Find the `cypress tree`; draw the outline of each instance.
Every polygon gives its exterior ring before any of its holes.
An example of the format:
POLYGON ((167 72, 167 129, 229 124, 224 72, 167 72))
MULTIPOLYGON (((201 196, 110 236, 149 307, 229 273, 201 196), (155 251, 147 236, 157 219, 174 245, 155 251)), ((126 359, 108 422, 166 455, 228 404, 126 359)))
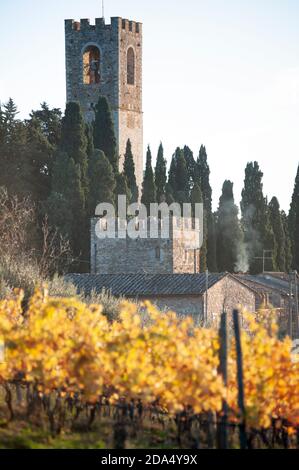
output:
POLYGON ((1 102, 0 104, 0 152, 5 140, 5 132, 4 119, 4 115, 1 106, 1 102))
POLYGON ((157 193, 157 202, 159 203, 164 201, 166 197, 166 193, 167 173, 167 163, 165 158, 164 160, 164 152, 163 148, 162 143, 160 143, 155 170, 155 182, 157 193))
POLYGON ((27 174, 23 174, 25 180, 27 180, 32 199, 38 204, 39 202, 44 201, 48 198, 51 190, 53 164, 54 162, 54 148, 50 143, 46 136, 42 132, 38 122, 34 117, 26 123, 27 136, 26 137, 27 144, 24 150, 27 162, 27 174))
POLYGON ((59 233, 65 237, 71 244, 72 252, 74 247, 71 243, 72 229, 72 221, 73 217, 71 209, 70 201, 66 199, 66 194, 52 190, 49 197, 44 205, 44 213, 48 215, 50 225, 58 229, 59 233))
POLYGON ((87 163, 87 141, 85 129, 85 124, 82 112, 79 103, 75 102, 69 102, 66 106, 65 114, 62 120, 62 130, 61 143, 60 147, 62 151, 66 153, 73 159, 75 164, 79 164, 83 170, 87 163))
POLYGON ((87 146, 86 148, 88 157, 91 158, 94 152, 93 132, 93 126, 87 123, 86 122, 85 129, 85 133, 87 142, 87 146))
POLYGON ((274 270, 282 272, 286 272, 285 246, 286 242, 285 233, 279 203, 276 197, 273 197, 269 204, 269 213, 270 221, 274 236, 274 254, 273 252, 274 270))
POLYGON ((207 266, 210 272, 218 272, 217 259, 217 244, 216 221, 216 214, 212 212, 207 215, 207 266))
POLYGON ((156 188, 154 179, 154 175, 152 165, 152 157, 150 148, 148 145, 146 160, 146 166, 142 188, 142 194, 141 201, 146 207, 148 211, 149 216, 150 204, 156 202, 156 188))
POLYGON ((217 216, 217 258, 218 268, 220 272, 226 272, 224 271, 235 272, 237 263, 239 248, 242 241, 242 233, 238 216, 238 207, 235 205, 233 191, 233 183, 226 180, 223 185, 222 192, 219 202, 219 206, 217 216))
POLYGON ((212 213, 212 189, 210 183, 210 170, 207 159, 207 155, 206 148, 202 145, 200 149, 195 172, 197 182, 201 188, 203 196, 203 200, 205 209, 208 213, 212 213))
POLYGON ((62 128, 61 143, 60 147, 61 151, 67 153, 69 157, 74 160, 75 165, 80 165, 81 180, 82 188, 86 198, 88 188, 88 181, 87 179, 88 165, 87 146, 86 129, 84 120, 80 105, 76 102, 69 102, 66 106, 65 115, 62 120, 62 128))
POLYGON ((119 195, 124 196, 122 195, 126 196, 127 206, 128 206, 132 197, 132 195, 129 189, 126 178, 124 174, 125 173, 118 173, 116 176, 116 190, 115 188, 116 202, 117 200, 117 196, 119 195))
POLYGON ((186 203, 190 201, 189 192, 189 182, 187 165, 183 151, 177 147, 175 154, 175 160, 176 164, 175 171, 175 200, 181 204, 186 203))
MULTIPOLYGON (((255 258, 261 258, 263 254, 263 250, 273 250, 273 255, 275 250, 275 245, 274 236, 269 217, 269 213, 267 201, 264 197, 263 192, 263 186, 262 181, 263 175, 257 162, 247 164, 245 172, 244 188, 242 192, 241 210, 242 212, 242 221, 245 237, 245 243, 248 249, 249 262, 250 266, 250 273, 255 274, 261 272, 262 263, 261 260, 255 258)), ((265 266, 266 270, 273 270, 276 264, 273 256, 272 260, 268 260, 265 266)))
MULTIPOLYGON (((70 210, 73 216, 71 223, 71 240, 75 256, 82 259, 82 263, 86 258, 87 248, 88 242, 86 228, 86 214, 85 207, 86 203, 85 198, 85 189, 82 184, 82 175, 81 166, 78 164, 71 158, 68 164, 68 183, 66 191, 66 198, 70 203, 70 210)), ((81 260, 79 260, 79 265, 81 265, 81 260)), ((84 270, 84 265, 80 269, 84 270)))
POLYGON ((208 269, 212 272, 217 272, 216 243, 216 235, 215 218, 212 212, 212 189, 210 183, 210 170, 207 159, 207 155, 206 148, 202 145, 200 148, 199 155, 197 159, 195 170, 195 180, 202 190, 204 209, 206 215, 207 223, 207 263, 208 269))
POLYGON ((299 271, 299 164, 298 167, 292 199, 289 215, 289 230, 291 239, 292 249, 292 267, 298 271, 299 271))
POLYGON ((46 204, 46 211, 49 216, 50 224, 58 228, 60 233, 69 239, 72 249, 73 254, 77 257, 81 257, 86 250, 86 243, 85 232, 82 237, 82 226, 85 230, 85 198, 82 186, 82 177, 79 163, 75 164, 74 160, 65 153, 61 151, 57 154, 53 170, 53 181, 52 190, 46 204))
POLYGON ((169 206, 170 205, 175 202, 174 193, 174 192, 171 185, 168 182, 166 185, 166 202, 169 206))
POLYGON ((175 195, 177 191, 176 181, 177 163, 177 151, 172 157, 168 174, 168 178, 166 190, 167 194, 167 197, 171 196, 172 199, 175 200, 175 195))
POLYGON ((99 203, 107 203, 114 204, 115 201, 114 192, 116 185, 115 175, 111 164, 103 152, 96 149, 93 154, 89 162, 89 205, 88 203, 89 211, 89 215, 94 215, 96 207, 99 203))
POLYGON ((192 189, 190 198, 192 206, 192 214, 193 218, 195 214, 195 204, 199 204, 204 202, 203 201, 202 193, 201 189, 197 183, 196 182, 192 189))
POLYGON ((194 158, 193 152, 191 150, 188 146, 185 146, 183 150, 184 156, 185 158, 188 175, 188 193, 191 194, 191 191, 195 183, 196 177, 196 162, 194 158))
POLYGON ((281 218, 283 226, 284 232, 285 244, 284 249, 285 269, 287 273, 291 271, 292 265, 292 246, 291 239, 289 231, 289 223, 287 214, 283 211, 281 211, 281 218))
POLYGON ((127 143, 125 155, 124 160, 124 166, 123 171, 127 181, 128 187, 131 193, 132 197, 130 202, 137 202, 139 193, 135 174, 135 167, 134 160, 131 147, 131 143, 128 139, 127 143))
POLYGON ((97 149, 102 150, 112 166, 115 173, 118 173, 118 164, 119 158, 117 154, 117 144, 111 110, 109 103, 106 97, 100 96, 97 104, 95 107, 95 119, 93 128, 94 138, 94 147, 97 149))

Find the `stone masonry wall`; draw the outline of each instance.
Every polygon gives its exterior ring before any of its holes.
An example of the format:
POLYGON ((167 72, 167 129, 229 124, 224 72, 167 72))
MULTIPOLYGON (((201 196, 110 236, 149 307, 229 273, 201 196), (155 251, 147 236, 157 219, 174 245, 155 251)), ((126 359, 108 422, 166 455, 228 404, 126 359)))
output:
POLYGON ((122 169, 123 163, 123 159, 126 148, 127 140, 130 139, 132 144, 132 152, 134 157, 136 177, 139 188, 141 188, 143 177, 143 122, 142 99, 142 25, 126 20, 122 20, 122 26, 120 34, 119 65, 119 143, 120 165, 122 169), (127 52, 129 48, 133 48, 135 56, 135 84, 131 85, 127 84, 127 52), (136 29, 138 25, 138 32, 136 29))
POLYGON ((190 242, 196 235, 191 228, 182 227, 180 230, 176 227, 170 226, 170 234, 169 238, 142 238, 132 239, 128 237, 124 239, 118 238, 111 238, 99 239, 96 235, 96 224, 101 222, 97 218, 91 220, 91 272, 99 274, 141 273, 156 274, 189 273, 199 272, 199 255, 198 250, 190 249, 190 242))
POLYGON ((173 311, 180 316, 192 316, 195 321, 201 321, 203 317, 203 297, 199 295, 197 296, 180 296, 172 296, 150 297, 145 298, 141 296, 138 300, 142 301, 145 300, 150 300, 159 310, 164 311, 173 311))
POLYGON ((111 106, 118 146, 118 153, 120 157, 120 170, 122 171, 123 161, 127 140, 131 140, 136 169, 136 177, 140 188, 143 177, 143 124, 142 101, 142 24, 116 17, 111 19, 111 24, 106 25, 102 18, 96 18, 95 25, 91 25, 88 19, 83 19, 78 22, 71 20, 65 20, 66 85, 67 89, 67 101, 78 101, 81 105, 86 121, 91 122, 94 118, 93 107, 97 102, 100 95, 106 96, 111 106), (83 53, 87 46, 96 46, 100 51, 100 84, 83 84, 83 53), (133 47, 135 54, 135 85, 127 85, 127 51, 129 47, 133 47))
MULTIPOLYGON (((218 324, 219 319, 221 312, 225 309, 229 314, 240 305, 248 311, 254 313, 256 306, 256 296, 254 292, 236 280, 229 276, 226 276, 209 289, 208 294, 208 319, 211 324, 218 324)), ((204 295, 204 305, 206 305, 206 300, 204 295)))

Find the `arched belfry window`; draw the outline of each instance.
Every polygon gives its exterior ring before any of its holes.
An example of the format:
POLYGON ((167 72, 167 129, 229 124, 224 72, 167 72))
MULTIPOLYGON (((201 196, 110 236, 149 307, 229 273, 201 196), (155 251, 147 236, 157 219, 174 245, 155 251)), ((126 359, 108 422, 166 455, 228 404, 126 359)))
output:
POLYGON ((127 56, 127 84, 130 85, 134 85, 135 83, 135 53, 133 48, 132 47, 128 49, 127 56))
POLYGON ((83 83, 87 85, 100 83, 100 50, 95 46, 88 46, 85 50, 83 54, 83 83))

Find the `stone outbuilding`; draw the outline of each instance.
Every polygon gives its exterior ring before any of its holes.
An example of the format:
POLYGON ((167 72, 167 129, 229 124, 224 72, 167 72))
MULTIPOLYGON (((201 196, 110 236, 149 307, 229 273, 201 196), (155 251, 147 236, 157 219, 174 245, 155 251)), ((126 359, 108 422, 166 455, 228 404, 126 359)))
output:
POLYGON ((123 297, 138 301, 149 300, 161 310, 172 310, 181 315, 189 315, 202 322, 206 317, 209 324, 216 324, 223 309, 229 312, 240 305, 250 312, 255 312, 258 298, 260 303, 262 299, 261 294, 251 287, 247 285, 235 276, 228 273, 210 274, 199 273, 197 274, 104 274, 100 275, 86 274, 70 274, 66 276, 66 280, 74 284, 80 292, 84 292, 87 296, 93 291, 99 293, 103 291, 109 292, 116 297, 123 297))

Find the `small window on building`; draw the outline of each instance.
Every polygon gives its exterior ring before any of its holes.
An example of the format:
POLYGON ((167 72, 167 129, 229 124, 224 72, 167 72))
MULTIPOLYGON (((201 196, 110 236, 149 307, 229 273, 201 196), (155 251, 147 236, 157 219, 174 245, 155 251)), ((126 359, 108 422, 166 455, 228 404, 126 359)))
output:
POLYGON ((160 260, 161 258, 161 251, 160 247, 156 247, 155 252, 155 256, 157 260, 160 260))
POLYGON ((100 83, 100 53, 99 49, 95 46, 88 46, 85 50, 83 54, 83 83, 88 85, 92 84, 96 84, 100 83))
POLYGON ((135 53, 132 47, 131 46, 128 50, 127 55, 127 84, 130 85, 135 85, 135 53))

